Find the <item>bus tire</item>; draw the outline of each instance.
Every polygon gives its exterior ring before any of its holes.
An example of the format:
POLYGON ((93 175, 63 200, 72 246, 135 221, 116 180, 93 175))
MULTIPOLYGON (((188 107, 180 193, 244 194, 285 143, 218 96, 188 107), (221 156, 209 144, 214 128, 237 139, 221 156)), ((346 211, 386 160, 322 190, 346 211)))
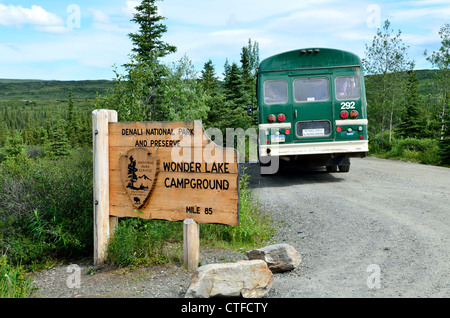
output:
POLYGON ((333 165, 331 166, 326 166, 326 171, 331 173, 332 172, 336 172, 338 171, 338 167, 337 165, 333 165))
POLYGON ((350 168, 350 165, 339 165, 338 167, 340 172, 349 172, 350 168))

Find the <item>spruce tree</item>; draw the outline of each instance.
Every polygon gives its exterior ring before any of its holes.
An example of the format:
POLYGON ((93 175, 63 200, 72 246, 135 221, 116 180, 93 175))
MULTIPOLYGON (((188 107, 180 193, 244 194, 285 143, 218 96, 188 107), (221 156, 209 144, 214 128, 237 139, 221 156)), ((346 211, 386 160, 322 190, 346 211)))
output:
POLYGON ((223 128, 223 121, 227 113, 227 109, 224 107, 225 105, 224 95, 220 89, 220 84, 217 76, 216 75, 215 68, 212 61, 210 60, 204 64, 204 68, 201 72, 200 83, 203 90, 211 97, 210 106, 210 111, 208 112, 208 116, 204 124, 206 128, 214 127, 219 129, 223 128))
POLYGON ((176 47, 168 44, 161 40, 162 35, 167 31, 167 27, 160 22, 166 19, 158 14, 158 9, 155 3, 158 0, 143 0, 140 5, 136 6, 136 13, 131 21, 136 22, 139 26, 139 32, 129 34, 134 46, 133 50, 137 55, 140 60, 145 62, 152 61, 154 57, 163 57, 171 53, 176 52, 176 47))
POLYGON ((52 133, 52 139, 48 145, 49 154, 50 158, 56 160, 69 155, 69 141, 67 138, 65 132, 62 121, 58 124, 53 126, 52 133))
POLYGON ((435 67, 439 68, 441 71, 435 81, 436 90, 437 94, 441 95, 441 112, 440 114, 442 126, 441 124, 440 149, 440 154, 445 164, 450 164, 450 121, 449 117, 450 95, 450 24, 446 24, 439 30, 439 35, 441 38, 441 46, 438 51, 434 51, 431 55, 428 55, 426 50, 424 53, 430 63, 435 67))
POLYGON ((235 62, 230 66, 227 60, 224 68, 225 70, 224 77, 224 83, 223 85, 224 93, 230 108, 233 109, 237 108, 241 103, 243 99, 244 93, 244 85, 239 67, 235 62))
MULTIPOLYGON (((442 159, 442 163, 447 164, 445 165, 450 165, 450 111, 447 110, 443 115, 442 128, 442 134, 439 145, 439 155, 440 155, 442 159)), ((444 97, 445 102, 448 106, 450 103, 450 92, 446 90, 444 97)))
POLYGON ((415 71, 411 69, 408 73, 409 77, 407 84, 406 106, 402 117, 402 121, 398 128, 398 133, 403 137, 419 138, 422 137, 426 124, 425 119, 421 111, 420 104, 421 104, 418 89, 418 80, 415 71))
MULTIPOLYGON (((257 68, 259 64, 259 47, 258 42, 253 43, 249 38, 248 45, 242 48, 241 55, 241 67, 243 87, 245 96, 244 101, 243 99, 244 105, 243 106, 247 112, 247 108, 253 110, 257 110, 256 87, 256 82, 257 68)), ((257 121, 256 111, 251 114, 253 115, 248 115, 249 123, 256 125, 257 121)))
POLYGON ((216 92, 219 88, 219 84, 218 79, 215 73, 215 68, 213 64, 212 60, 207 60, 209 61, 204 64, 204 68, 201 72, 200 82, 202 87, 206 92, 212 93, 216 92))
POLYGON ((130 62, 124 65, 126 74, 122 75, 116 72, 116 77, 114 87, 104 99, 99 98, 96 102, 96 107, 103 107, 118 110, 119 121, 150 121, 167 120, 167 111, 163 106, 165 90, 164 80, 169 76, 169 68, 161 63, 158 59, 176 51, 176 47, 169 45, 161 40, 162 35, 167 31, 167 27, 161 23, 165 18, 158 15, 158 9, 155 3, 158 0, 143 0, 136 8, 136 13, 131 21, 135 22, 139 25, 139 29, 137 33, 130 33, 129 36, 133 44, 133 54, 130 62))
POLYGON ((251 126, 248 114, 247 113, 247 106, 249 105, 250 93, 246 91, 242 75, 242 71, 236 63, 234 63, 230 66, 227 61, 225 65, 225 75, 223 87, 225 102, 225 106, 227 109, 227 114, 223 124, 224 127, 235 128, 243 128, 244 130, 251 126))
POLYGON ((4 146, 9 135, 9 131, 7 126, 5 122, 1 121, 0 122, 0 148, 4 146))
POLYGON ((14 159, 18 157, 24 157, 25 155, 25 148, 23 143, 23 139, 20 133, 17 133, 11 137, 7 137, 7 142, 4 148, 3 147, 3 152, 6 158, 9 159, 14 159))
POLYGON ((71 145, 74 146, 78 144, 77 131, 77 124, 75 114, 72 92, 70 90, 69 94, 68 109, 68 114, 66 128, 66 136, 71 145))

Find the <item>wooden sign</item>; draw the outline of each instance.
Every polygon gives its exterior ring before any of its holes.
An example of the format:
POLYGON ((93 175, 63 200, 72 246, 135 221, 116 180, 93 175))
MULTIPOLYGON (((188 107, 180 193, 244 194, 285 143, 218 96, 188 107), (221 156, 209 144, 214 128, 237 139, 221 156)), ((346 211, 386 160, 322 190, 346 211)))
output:
POLYGON ((235 149, 219 147, 207 137, 200 121, 192 122, 109 122, 108 127, 109 175, 109 215, 117 217, 135 217, 137 211, 142 211, 141 217, 147 219, 161 219, 173 221, 180 221, 190 218, 199 223, 217 223, 231 225, 239 225, 239 181, 238 154, 235 149))

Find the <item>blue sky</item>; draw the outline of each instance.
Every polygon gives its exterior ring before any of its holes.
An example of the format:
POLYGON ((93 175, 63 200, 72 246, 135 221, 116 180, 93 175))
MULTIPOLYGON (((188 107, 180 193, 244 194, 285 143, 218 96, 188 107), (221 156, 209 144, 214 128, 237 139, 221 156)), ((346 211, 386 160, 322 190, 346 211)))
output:
MULTIPOLYGON (((450 0, 422 0, 400 1, 370 0, 366 1, 304 0, 166 0, 157 2, 161 14, 165 17, 168 30, 163 39, 178 48, 178 52, 166 58, 165 63, 171 63, 186 55, 194 63, 196 70, 200 71, 208 60, 212 60, 220 76, 226 59, 230 62, 239 62, 241 48, 247 44, 249 38, 259 43, 261 60, 279 52, 306 47, 328 47, 347 50, 364 57, 365 44, 370 44, 378 28, 388 18, 394 31, 402 30, 402 39, 409 47, 408 56, 416 61, 416 69, 432 68, 422 55, 426 48, 430 53, 440 47, 439 29, 446 23, 450 23, 450 0)), ((27 0, 0 0, 0 78, 62 80, 113 79, 113 65, 121 65, 127 62, 132 45, 127 33, 137 31, 137 25, 131 22, 134 7, 140 2, 133 0, 49 0, 45 1, 27 0)))

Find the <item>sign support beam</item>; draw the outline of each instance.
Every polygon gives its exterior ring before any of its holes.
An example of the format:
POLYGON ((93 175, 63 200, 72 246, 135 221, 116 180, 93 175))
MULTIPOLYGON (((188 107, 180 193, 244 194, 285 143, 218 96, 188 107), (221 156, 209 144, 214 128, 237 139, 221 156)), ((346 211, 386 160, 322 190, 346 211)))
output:
POLYGON ((198 268, 199 260, 199 246, 200 248, 199 239, 199 224, 192 219, 185 219, 183 222, 183 244, 184 258, 184 262, 187 266, 188 270, 195 270, 198 268))
POLYGON ((117 223, 117 217, 110 217, 109 212, 109 161, 108 122, 117 122, 117 111, 104 110, 94 110, 92 114, 93 126, 93 166, 94 176, 93 180, 94 196, 94 264, 97 265, 104 262, 106 258, 107 245, 110 238, 110 232, 114 231, 114 228, 117 223))

